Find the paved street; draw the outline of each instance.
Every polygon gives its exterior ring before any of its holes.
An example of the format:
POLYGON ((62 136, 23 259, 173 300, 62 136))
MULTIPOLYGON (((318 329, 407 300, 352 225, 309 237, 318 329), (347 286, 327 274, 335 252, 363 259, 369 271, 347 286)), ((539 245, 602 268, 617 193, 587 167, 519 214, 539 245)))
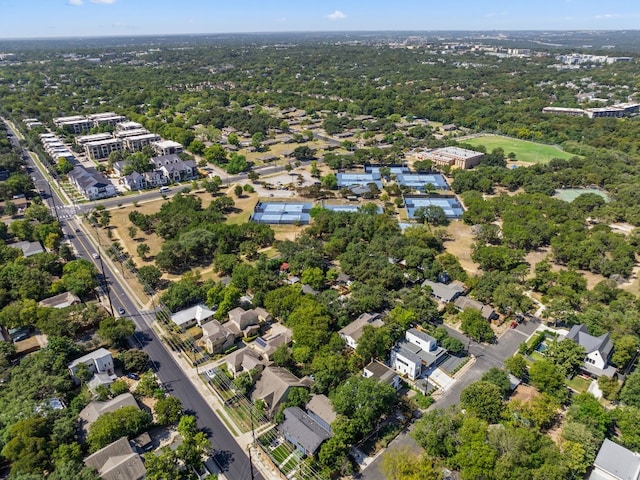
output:
MULTIPOLYGON (((112 305, 114 309, 122 307, 136 324, 136 337, 140 343, 142 349, 148 353, 160 380, 172 394, 180 399, 186 411, 196 415, 199 426, 205 430, 209 436, 215 451, 214 458, 228 480, 245 480, 251 478, 249 461, 246 453, 227 429, 198 390, 176 362, 151 327, 152 316, 141 311, 139 306, 121 281, 120 275, 109 261, 101 256, 97 259, 93 258, 92 254, 101 250, 84 231, 82 222, 68 213, 73 207, 62 207, 63 199, 59 198, 54 188, 44 194, 46 204, 55 211, 64 212, 60 218, 65 237, 71 244, 79 257, 95 263, 99 271, 104 272, 104 280, 109 283, 112 305)), ((36 166, 31 173, 36 184, 49 182, 36 166)), ((263 480, 259 472, 255 472, 253 478, 263 480)))
MULTIPOLYGON (((462 341, 466 345, 470 345, 470 353, 475 356, 475 362, 448 390, 444 392, 430 408, 445 408, 458 403, 461 391, 470 384, 480 379, 483 373, 493 367, 502 367, 504 360, 517 352, 519 345, 529 337, 538 327, 539 322, 527 320, 514 329, 507 329, 494 344, 478 344, 470 340, 461 333, 446 326, 450 335, 462 341)), ((390 443, 389 448, 409 448, 413 451, 420 451, 420 448, 409 435, 411 426, 390 443)), ((382 455, 380 455, 363 471, 360 478, 367 480, 386 480, 380 469, 382 455)))

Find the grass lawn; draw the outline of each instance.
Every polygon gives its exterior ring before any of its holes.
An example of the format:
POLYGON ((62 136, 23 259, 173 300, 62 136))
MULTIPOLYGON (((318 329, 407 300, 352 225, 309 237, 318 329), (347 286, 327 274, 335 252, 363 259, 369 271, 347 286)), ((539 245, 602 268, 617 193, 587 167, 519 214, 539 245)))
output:
POLYGON ((534 359, 536 361, 541 360, 546 358, 545 356, 540 353, 536 351, 535 351, 531 353, 530 357, 534 359))
POLYGON ((576 375, 575 377, 567 381, 567 385, 572 389, 580 393, 586 392, 588 389, 592 381, 576 375))
POLYGON ((507 137, 492 135, 487 135, 469 139, 463 140, 462 143, 466 143, 474 146, 485 145, 487 152, 491 152, 495 148, 502 148, 507 156, 511 152, 515 153, 517 161, 533 163, 548 163, 552 158, 569 159, 577 155, 563 151, 560 147, 507 137))
POLYGON ((279 465, 291 454, 291 449, 284 444, 281 444, 270 452, 275 462, 279 465))

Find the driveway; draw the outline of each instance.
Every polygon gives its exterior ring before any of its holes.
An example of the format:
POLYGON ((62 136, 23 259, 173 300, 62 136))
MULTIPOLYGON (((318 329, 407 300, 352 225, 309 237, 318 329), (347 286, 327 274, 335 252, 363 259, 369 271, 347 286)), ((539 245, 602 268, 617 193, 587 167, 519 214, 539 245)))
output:
MULTIPOLYGON (((471 340, 460 332, 444 325, 450 335, 462 341, 469 349, 470 354, 475 356, 476 360, 472 367, 450 385, 429 409, 440 408, 446 408, 459 402, 460 392, 470 384, 480 379, 484 373, 492 367, 501 368, 505 359, 510 357, 518 351, 519 345, 535 332, 541 322, 534 320, 527 320, 513 329, 508 329, 498 338, 494 344, 479 344, 471 340)), ((420 452, 422 450, 409 435, 413 426, 410 426, 391 442, 388 448, 408 448, 412 451, 420 452)), ((364 469, 358 478, 369 480, 386 480, 380 469, 380 464, 383 455, 378 455, 372 463, 364 469)))

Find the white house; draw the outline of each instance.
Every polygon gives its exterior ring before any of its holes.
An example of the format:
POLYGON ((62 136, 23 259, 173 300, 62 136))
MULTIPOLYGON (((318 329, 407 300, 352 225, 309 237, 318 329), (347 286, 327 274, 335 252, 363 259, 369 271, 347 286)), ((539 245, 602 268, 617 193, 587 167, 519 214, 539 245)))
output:
POLYGON ((607 439, 605 439, 598 453, 594 462, 594 468, 588 480, 640 480, 640 455, 625 448, 607 439))
POLYGON ((423 368, 429 368, 438 364, 445 358, 446 350, 439 346, 438 348, 436 339, 425 333, 414 328, 410 328, 405 334, 405 339, 398 341, 391 351, 391 356, 390 361, 392 368, 402 375, 406 375, 410 380, 415 380, 421 376, 423 368))
POLYGON ((614 367, 609 365, 609 360, 613 349, 613 345, 608 332, 596 338, 589 334, 585 325, 574 325, 565 337, 584 347, 586 354, 583 364, 582 369, 588 373, 597 377, 604 375, 610 377, 614 375, 616 371, 614 367))
POLYGON ((68 368, 74 380, 78 380, 75 375, 80 364, 86 364, 90 372, 94 373, 105 373, 109 375, 114 375, 114 368, 113 359, 110 351, 104 348, 100 348, 81 357, 75 360, 68 365, 68 368))
POLYGON ((199 304, 175 313, 171 316, 171 319, 180 329, 184 330, 197 324, 201 328, 203 324, 213 318, 215 311, 209 309, 203 304, 199 304))

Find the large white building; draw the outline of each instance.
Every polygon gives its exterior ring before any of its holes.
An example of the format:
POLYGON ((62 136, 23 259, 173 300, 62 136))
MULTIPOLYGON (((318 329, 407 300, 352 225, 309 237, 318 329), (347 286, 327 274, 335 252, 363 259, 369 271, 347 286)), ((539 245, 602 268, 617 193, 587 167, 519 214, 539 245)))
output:
POLYGON ((69 370, 73 379, 77 381, 76 374, 80 364, 86 365, 91 373, 105 373, 111 376, 114 372, 114 368, 113 359, 110 351, 104 348, 100 348, 81 357, 75 360, 68 365, 69 370))
POLYGON ((112 152, 123 152, 123 144, 122 140, 115 138, 110 138, 108 139, 88 142, 84 144, 85 155, 93 160, 97 161, 107 159, 112 152))
POLYGON ((478 165, 485 155, 483 153, 457 147, 447 147, 424 151, 418 155, 418 158, 431 160, 435 165, 442 166, 449 166, 460 169, 468 169, 478 165))
POLYGON ((440 363, 445 358, 446 350, 437 345, 437 340, 429 335, 415 328, 410 328, 405 334, 405 339, 398 341, 391 351, 390 364, 400 375, 406 375, 409 379, 414 380, 418 379, 422 374, 423 368, 429 368, 440 363))

